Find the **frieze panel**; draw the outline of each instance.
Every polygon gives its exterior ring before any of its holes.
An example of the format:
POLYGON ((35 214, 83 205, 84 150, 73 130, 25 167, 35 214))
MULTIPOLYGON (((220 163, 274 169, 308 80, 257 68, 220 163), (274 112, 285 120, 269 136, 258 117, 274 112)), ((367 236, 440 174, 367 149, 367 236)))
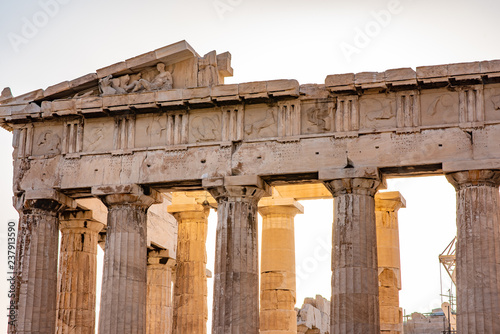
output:
POLYGON ((491 101, 490 101, 493 106, 493 108, 492 109, 496 111, 500 110, 500 95, 496 95, 492 97, 491 101))
POLYGON ((272 138, 278 136, 278 107, 275 105, 245 105, 244 126, 244 139, 253 140, 263 138, 272 138))
POLYGON ((114 116, 88 118, 82 115, 71 115, 59 116, 59 122, 35 123, 33 130, 17 125, 15 139, 17 147, 16 157, 63 155, 67 158, 79 158, 83 155, 108 153, 113 155, 126 154, 148 149, 185 150, 189 147, 216 143, 225 146, 229 142, 274 139, 283 142, 292 142, 304 137, 319 134, 331 135, 335 138, 354 137, 363 134, 393 131, 397 133, 416 132, 431 128, 459 126, 464 129, 483 127, 485 120, 491 122, 500 120, 500 85, 496 84, 484 90, 482 85, 445 88, 429 90, 411 90, 394 93, 355 95, 340 95, 335 97, 307 98, 255 104, 242 103, 209 108, 201 104, 195 109, 170 110, 158 108, 145 110, 140 114, 129 114, 137 109, 129 108, 126 115, 120 115, 121 110, 114 110, 114 116))
POLYGON ((97 153, 110 151, 113 150, 114 122, 113 118, 97 118, 93 119, 86 119, 84 123, 84 131, 83 148, 83 152, 97 152, 97 153))
POLYGON ((136 124, 135 147, 157 147, 165 145, 166 141, 167 124, 166 117, 165 113, 158 113, 160 114, 146 115, 136 115, 136 124))
POLYGON ((189 143, 195 143, 212 142, 221 141, 221 116, 220 112, 215 112, 195 112, 190 114, 189 121, 189 143))
POLYGON ((326 101, 313 100, 311 101, 303 101, 301 105, 302 129, 302 134, 312 134, 329 133, 333 132, 334 126, 334 114, 335 102, 326 100, 326 101))
POLYGON ((62 150, 62 145, 63 127, 59 124, 42 123, 44 124, 37 124, 34 128, 33 139, 32 156, 53 156, 61 154, 62 150))
POLYGON ((455 125, 459 122, 458 112, 459 104, 458 93, 447 89, 440 89, 429 92, 421 92, 421 116, 422 126, 436 126, 449 124, 450 125, 455 125))
POLYGON ((361 97, 359 102, 360 106, 360 130, 365 131, 372 131, 376 129, 396 128, 396 105, 394 95, 389 96, 365 96, 361 97))
POLYGON ((500 121, 500 85, 493 85, 484 89, 485 113, 485 121, 500 121))

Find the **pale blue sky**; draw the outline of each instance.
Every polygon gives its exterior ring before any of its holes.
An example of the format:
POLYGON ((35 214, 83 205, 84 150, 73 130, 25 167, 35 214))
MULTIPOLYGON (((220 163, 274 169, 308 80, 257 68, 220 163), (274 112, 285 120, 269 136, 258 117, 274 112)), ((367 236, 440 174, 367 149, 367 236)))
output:
MULTIPOLYGON (((235 77, 227 79, 229 83, 283 78, 298 79, 300 83, 322 83, 328 74, 383 70, 393 68, 481 60, 500 59, 500 45, 498 41, 500 4, 496 1, 376 0, 365 1, 283 0, 266 1, 256 0, 146 0, 142 1, 120 0, 61 0, 54 6, 55 0, 2 0, 0 4, 0 89, 7 86, 17 95, 78 77, 114 63, 184 39, 201 54, 214 50, 231 52, 235 77), (342 50, 346 44, 358 50, 348 59, 342 50), (359 31, 367 32, 372 36, 360 43, 359 31), (391 8, 395 8, 390 17, 381 15, 391 8)), ((428 311, 439 304, 439 271, 437 256, 454 236, 454 192, 450 185, 442 178, 395 180, 389 183, 392 190, 400 190, 406 198, 408 207, 400 214, 403 285, 400 304, 408 311, 428 311)), ((320 237, 330 241, 332 213, 331 201, 304 202, 306 213, 297 218, 297 266, 312 266, 311 257, 320 237)), ((11 205, 11 135, 0 129, 0 243, 0 295, 0 309, 5 309, 7 292, 4 278, 6 255, 5 232, 8 220, 17 216, 11 205)), ((298 307, 305 297, 320 293, 329 299, 330 289, 330 259, 316 259, 318 266, 298 288, 298 307)), ((209 267, 213 269, 213 257, 215 216, 212 212, 208 245, 209 267)), ((0 314, 0 330, 6 326, 6 315, 0 314)))

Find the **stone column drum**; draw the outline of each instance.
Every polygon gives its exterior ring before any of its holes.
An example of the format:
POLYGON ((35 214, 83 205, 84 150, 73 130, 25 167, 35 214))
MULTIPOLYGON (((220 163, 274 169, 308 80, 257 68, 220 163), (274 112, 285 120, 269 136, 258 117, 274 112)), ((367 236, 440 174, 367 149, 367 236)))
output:
POLYGON ((402 333, 403 329, 403 323, 402 314, 399 304, 399 292, 401 288, 400 256, 398 218, 398 210, 405 207, 405 200, 400 193, 396 192, 380 192, 375 195, 376 222, 378 266, 380 321, 381 333, 386 334, 393 334, 402 333))
POLYGON ((208 189, 218 203, 218 218, 216 242, 216 253, 214 273, 214 295, 212 333, 217 334, 239 333, 252 334, 259 334, 259 283, 258 258, 257 203, 264 193, 263 189, 253 186, 226 185, 208 189))
POLYGON ((50 191, 51 196, 43 199, 20 199, 16 206, 20 215, 18 230, 15 269, 16 273, 15 292, 11 302, 17 311, 15 324, 8 327, 8 333, 24 334, 31 333, 55 333, 57 296, 57 262, 59 231, 59 212, 65 208, 65 203, 72 202, 60 194, 50 191))
POLYGON ((192 333, 202 334, 207 332, 207 321, 208 317, 207 300, 207 289, 206 266, 207 261, 206 244, 209 209, 199 204, 169 205, 168 210, 176 219, 178 223, 177 256, 177 262, 175 286, 174 291, 174 309, 173 334, 192 333))
POLYGON ((108 220, 103 271, 99 324, 99 333, 116 334, 128 333, 133 334, 146 334, 147 262, 147 246, 146 242, 147 222, 147 208, 161 198, 154 191, 148 190, 146 195, 144 189, 136 185, 131 186, 104 187, 100 189, 93 189, 93 194, 100 197, 108 208, 108 220))
POLYGON ((97 266, 97 247, 100 231, 105 225, 92 219, 92 211, 67 211, 60 214, 60 222, 61 240, 59 266, 57 309, 57 334, 91 334, 95 333, 96 276, 97 266))
POLYGON ((303 213, 303 206, 293 199, 276 198, 274 199, 262 199, 259 203, 259 212, 262 216, 261 271, 260 329, 261 334, 266 333, 297 334, 297 315, 295 310, 296 296, 295 257, 294 228, 294 218, 296 214, 303 213))
POLYGON ((335 179, 325 184, 334 196, 334 213, 332 255, 332 272, 331 333, 351 333, 380 334, 379 312, 377 248, 374 195, 381 182, 378 178, 366 177, 359 177, 335 179))
POLYGON ((457 332, 462 333, 499 333, 500 329, 500 202, 499 194, 500 171, 494 170, 473 170, 450 173, 446 175, 449 182, 456 188, 457 198, 457 235, 456 254, 457 306, 457 332))
POLYGON ((175 263, 175 259, 169 258, 167 250, 148 251, 147 280, 147 293, 146 334, 172 334, 172 328, 173 308, 172 291, 172 267, 175 263))

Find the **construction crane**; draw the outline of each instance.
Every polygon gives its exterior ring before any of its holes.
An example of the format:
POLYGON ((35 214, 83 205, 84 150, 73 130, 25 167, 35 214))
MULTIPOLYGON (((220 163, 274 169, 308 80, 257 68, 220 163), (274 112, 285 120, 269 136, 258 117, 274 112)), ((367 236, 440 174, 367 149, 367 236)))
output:
POLYGON ((456 271, 455 273, 456 266, 456 251, 455 247, 456 245, 456 236, 449 244, 445 249, 439 256, 439 260, 451 278, 456 287, 456 271))
MULTIPOLYGON (((456 246, 456 236, 448 245, 445 249, 439 256, 439 261, 443 266, 450 277, 453 283, 456 287, 456 246)), ((449 295, 445 297, 449 297, 449 302, 442 303, 442 309, 444 313, 447 320, 447 330, 443 331, 443 333, 456 333, 456 314, 453 310, 454 306, 454 298, 452 294, 452 286, 449 291, 449 295)), ((441 297, 443 297, 442 290, 442 279, 441 282, 441 297)))

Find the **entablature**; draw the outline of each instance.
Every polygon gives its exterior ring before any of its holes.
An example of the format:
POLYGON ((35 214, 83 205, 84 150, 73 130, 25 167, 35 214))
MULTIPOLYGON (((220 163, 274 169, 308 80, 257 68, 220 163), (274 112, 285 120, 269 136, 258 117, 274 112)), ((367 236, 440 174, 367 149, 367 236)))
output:
POLYGON ((500 155, 500 61, 479 62, 473 63, 389 70, 381 73, 369 72, 328 76, 325 84, 300 85, 296 80, 276 80, 224 85, 222 79, 232 74, 229 53, 217 54, 213 51, 200 58, 184 41, 102 69, 91 75, 17 97, 4 90, 0 98, 0 125, 14 132, 15 183, 13 192, 21 193, 29 189, 56 188, 76 198, 88 196, 90 188, 101 185, 127 183, 148 185, 164 191, 202 190, 203 179, 242 175, 257 175, 271 185, 304 182, 321 182, 320 174, 325 168, 376 167, 391 175, 416 175, 440 173, 444 164, 456 161, 498 161, 500 155))

